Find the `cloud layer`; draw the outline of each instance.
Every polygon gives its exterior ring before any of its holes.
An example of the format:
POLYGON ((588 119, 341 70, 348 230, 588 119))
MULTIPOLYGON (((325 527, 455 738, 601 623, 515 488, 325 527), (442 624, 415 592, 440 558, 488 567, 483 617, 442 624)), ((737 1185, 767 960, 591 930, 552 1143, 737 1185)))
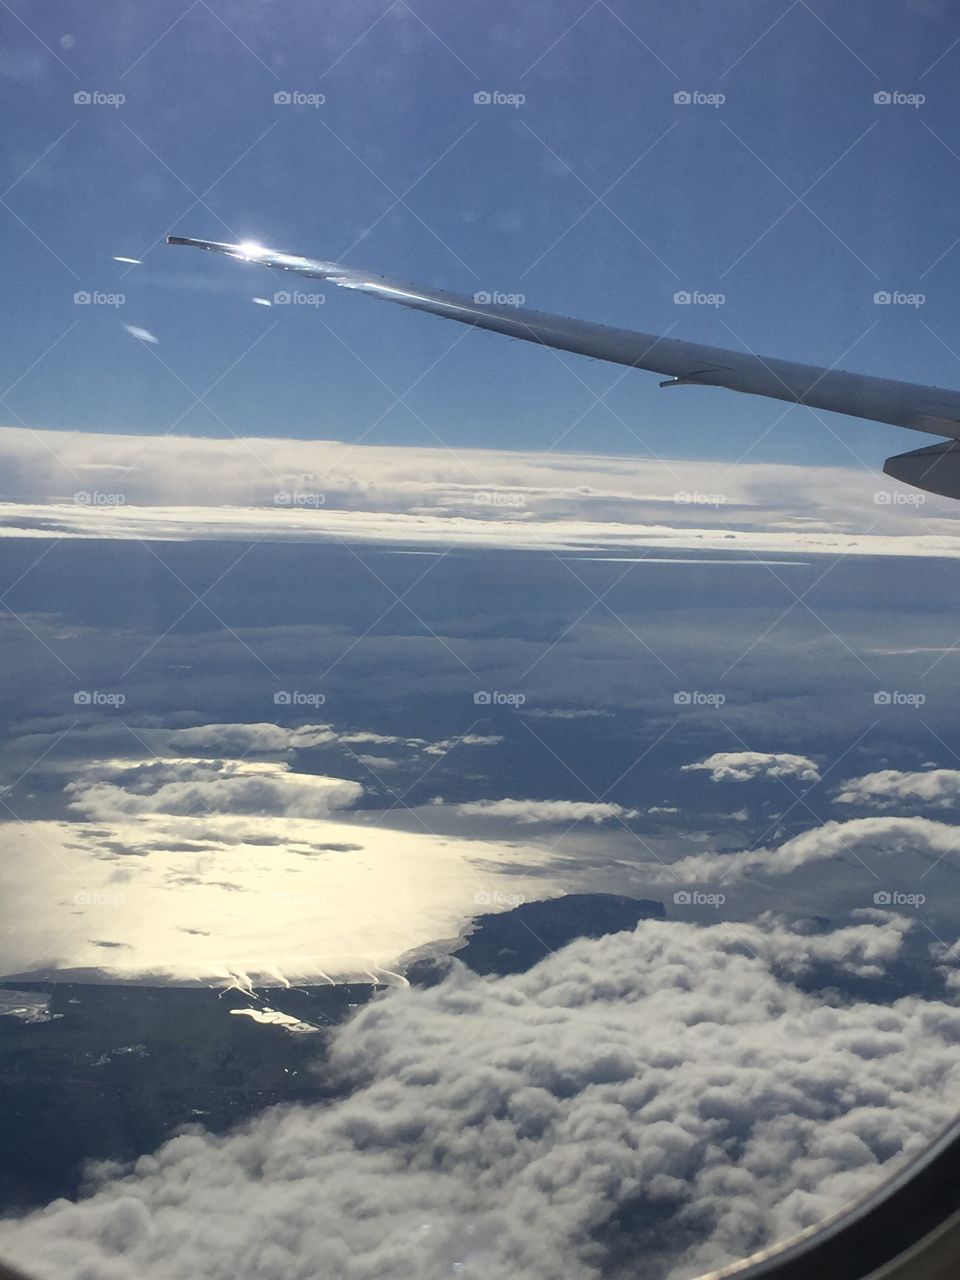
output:
POLYGON ((585 549, 616 546, 746 554, 745 563, 756 565, 758 552, 959 556, 950 501, 928 497, 921 507, 877 501, 877 494, 902 487, 868 471, 743 463, 724 469, 720 494, 715 463, 475 450, 454 457, 448 450, 351 445, 334 441, 233 440, 30 431, 6 426, 0 434, 0 467, 9 479, 0 512, 0 535, 138 538, 332 540, 585 549))
MULTIPOLYGON (((689 1277, 812 1224, 873 1184, 903 1155, 934 1135, 956 1108, 960 1011, 909 996, 886 1008, 859 1002, 832 1008, 774 975, 772 957, 790 952, 801 969, 821 947, 767 920, 757 925, 700 927, 643 921, 636 931, 573 944, 520 977, 484 979, 458 969, 432 991, 394 991, 365 1009, 334 1036, 331 1070, 354 1088, 351 1097, 328 1106, 270 1110, 236 1132, 217 1139, 198 1131, 175 1138, 124 1177, 108 1168, 91 1198, 0 1224, 0 1253, 49 1280, 172 1280, 174 1276, 350 1280, 422 1280, 457 1273, 487 1280, 595 1280, 601 1274, 626 1274, 640 1251, 650 1277, 689 1277)), ((902 926, 890 920, 872 927, 895 955, 902 926)), ((830 945, 839 962, 856 943, 841 931, 830 945)))

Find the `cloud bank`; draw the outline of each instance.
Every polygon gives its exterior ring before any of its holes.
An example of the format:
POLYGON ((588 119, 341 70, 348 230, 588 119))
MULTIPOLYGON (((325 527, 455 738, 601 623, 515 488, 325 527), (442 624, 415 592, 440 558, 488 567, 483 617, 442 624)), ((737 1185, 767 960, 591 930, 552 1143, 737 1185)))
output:
MULTIPOLYGON (((273 1109, 225 1137, 189 1132, 139 1160, 129 1174, 105 1168, 92 1195, 75 1205, 60 1201, 19 1221, 0 1222, 0 1254, 50 1280, 171 1280, 176 1276, 335 1280, 430 1280, 451 1274, 495 1280, 585 1280, 632 1274, 638 1254, 645 1259, 645 1278, 683 1280, 809 1226, 868 1188, 950 1119, 959 1081, 960 1010, 909 996, 885 1007, 860 1003, 830 1007, 775 975, 769 956, 791 949, 802 966, 807 943, 775 922, 706 928, 646 921, 633 932, 573 944, 519 977, 483 979, 458 968, 432 991, 393 991, 358 1013, 333 1039, 331 1071, 353 1087, 349 1098, 326 1106, 273 1109)), ((892 920, 874 927, 894 954, 902 928, 892 920)), ((841 931, 834 948, 841 959, 848 941, 841 931)))
POLYGON ((877 501, 877 494, 901 487, 868 471, 744 463, 722 470, 722 493, 718 493, 718 463, 474 450, 455 455, 440 448, 395 448, 326 441, 126 436, 4 428, 0 433, 0 468, 7 479, 0 511, 0 536, 201 539, 335 540, 587 550, 607 547, 684 550, 698 555, 743 553, 743 563, 757 565, 761 553, 925 555, 960 556, 951 503, 928 495, 922 508, 877 501))

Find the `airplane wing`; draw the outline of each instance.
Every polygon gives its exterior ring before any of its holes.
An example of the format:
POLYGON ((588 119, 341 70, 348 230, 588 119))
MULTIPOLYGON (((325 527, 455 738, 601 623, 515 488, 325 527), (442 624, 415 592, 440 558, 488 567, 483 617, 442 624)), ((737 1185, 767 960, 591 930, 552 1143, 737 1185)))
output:
POLYGON ((168 244, 193 246, 339 286, 518 339, 664 375, 662 386, 703 385, 728 389, 949 437, 948 441, 886 460, 885 473, 928 491, 960 499, 960 399, 960 392, 795 362, 632 331, 515 306, 496 295, 480 293, 471 296, 394 280, 341 264, 284 253, 253 243, 232 244, 168 235, 168 244))

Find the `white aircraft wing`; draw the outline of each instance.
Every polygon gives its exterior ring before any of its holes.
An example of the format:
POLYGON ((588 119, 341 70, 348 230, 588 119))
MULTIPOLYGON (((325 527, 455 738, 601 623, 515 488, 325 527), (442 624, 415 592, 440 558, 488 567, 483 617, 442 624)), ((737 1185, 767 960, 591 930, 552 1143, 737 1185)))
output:
POLYGON ((960 433, 960 392, 860 374, 662 337, 499 303, 482 293, 470 296, 387 278, 341 264, 283 253, 252 243, 231 244, 169 235, 169 244, 193 246, 312 278, 519 339, 665 375, 663 386, 698 385, 719 387, 949 437, 948 441, 886 460, 885 473, 929 491, 960 499, 960 433))

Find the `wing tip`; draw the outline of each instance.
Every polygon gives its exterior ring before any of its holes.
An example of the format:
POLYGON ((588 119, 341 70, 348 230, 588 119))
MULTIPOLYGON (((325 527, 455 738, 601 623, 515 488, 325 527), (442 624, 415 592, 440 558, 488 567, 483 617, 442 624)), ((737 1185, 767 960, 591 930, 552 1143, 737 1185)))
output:
POLYGON ((166 244, 194 247, 224 252, 239 252, 243 246, 238 244, 233 244, 168 234, 165 238, 166 244))

